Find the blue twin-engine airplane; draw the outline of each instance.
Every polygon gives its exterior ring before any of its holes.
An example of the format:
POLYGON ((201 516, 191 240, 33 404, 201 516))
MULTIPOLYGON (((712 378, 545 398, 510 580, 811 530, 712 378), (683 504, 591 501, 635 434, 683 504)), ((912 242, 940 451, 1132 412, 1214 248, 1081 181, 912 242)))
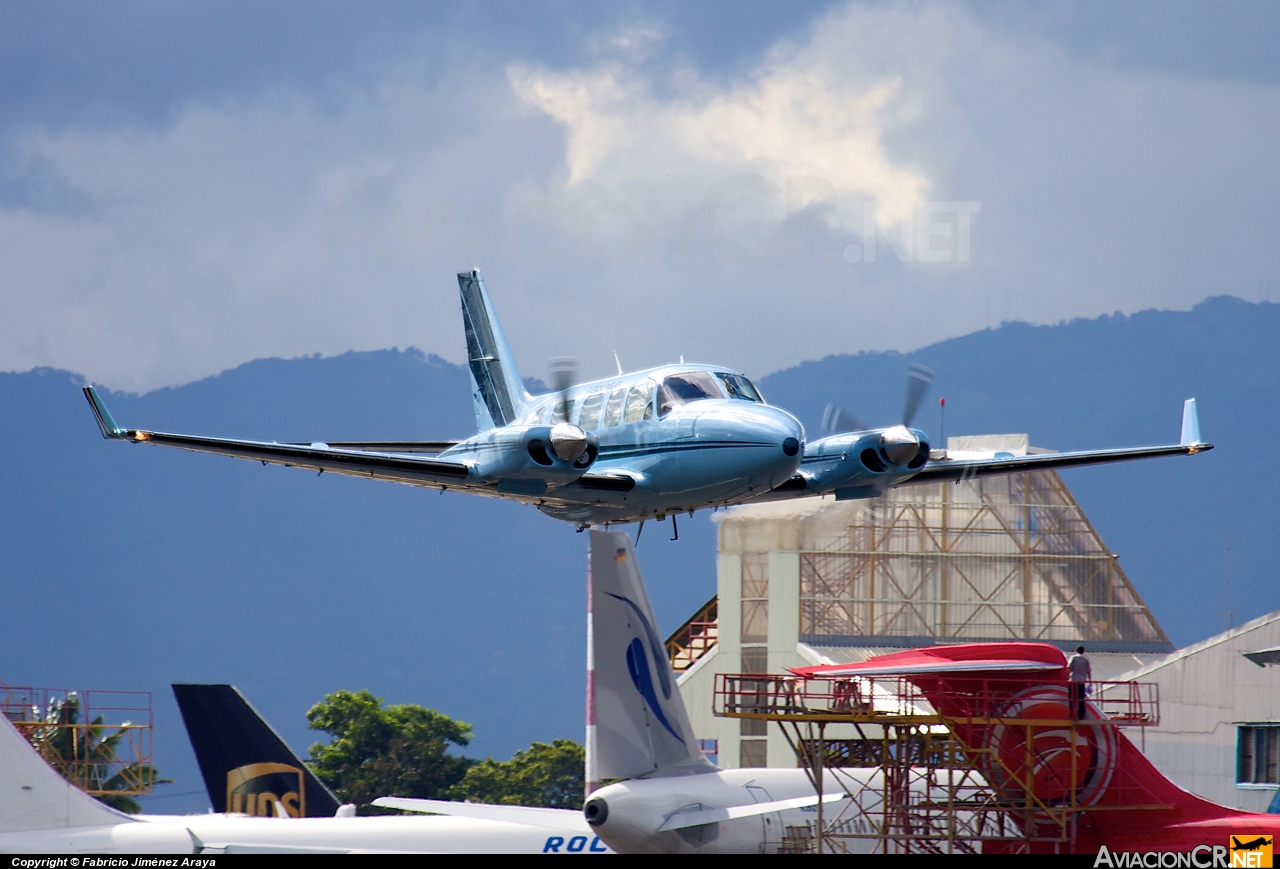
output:
POLYGON ((546 395, 530 396, 519 373, 478 269, 458 275, 478 433, 463 441, 283 443, 225 439, 121 428, 92 386, 84 389, 105 438, 161 445, 293 467, 508 499, 534 505, 548 516, 584 527, 659 519, 704 508, 830 494, 839 499, 874 497, 893 487, 1200 452, 1213 448, 1200 440, 1194 398, 1185 402, 1181 443, 1160 446, 1013 456, 1007 453, 949 458, 944 451, 931 451, 926 435, 910 424, 929 384, 926 371, 913 369, 902 424, 864 429, 830 408, 824 428, 834 432, 807 444, 803 427, 793 415, 768 404, 746 376, 721 366, 678 363, 598 380, 575 385, 569 365, 555 368, 556 390, 546 395))

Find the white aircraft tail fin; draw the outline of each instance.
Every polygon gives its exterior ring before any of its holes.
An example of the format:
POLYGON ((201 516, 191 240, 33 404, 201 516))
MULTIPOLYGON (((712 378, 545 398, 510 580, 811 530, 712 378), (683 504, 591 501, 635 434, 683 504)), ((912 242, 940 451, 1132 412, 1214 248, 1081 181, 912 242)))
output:
POLYGON ((128 815, 116 811, 85 794, 52 769, 37 753, 10 721, 0 715, 0 832, 20 832, 78 827, 112 825, 133 820, 128 815))
POLYGON ((704 758, 695 737, 641 577, 628 533, 592 531, 590 542, 588 633, 587 733, 586 744, 588 794, 606 779, 685 775, 715 771, 715 767, 704 758))
POLYGON ((458 274, 458 278, 477 426, 479 431, 507 425, 524 414, 530 399, 478 269, 458 274))

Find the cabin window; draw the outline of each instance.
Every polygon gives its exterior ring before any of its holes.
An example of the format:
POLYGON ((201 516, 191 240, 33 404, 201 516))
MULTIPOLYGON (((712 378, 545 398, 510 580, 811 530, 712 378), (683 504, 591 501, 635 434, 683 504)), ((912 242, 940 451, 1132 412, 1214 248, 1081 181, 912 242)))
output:
POLYGON ((696 371, 672 375, 664 378, 658 392, 659 416, 664 416, 672 410, 685 404, 704 399, 723 397, 715 378, 708 372, 696 371))
POLYGON ((632 423, 652 418, 653 412, 652 398, 654 385, 652 381, 646 381, 633 387, 627 397, 623 422, 632 423))
POLYGON ((568 399, 562 402, 558 398, 551 404, 552 410, 550 423, 554 424, 567 421, 572 418, 575 401, 574 399, 568 399))
POLYGON ((746 378, 737 374, 717 372, 716 376, 723 385, 730 398, 763 403, 763 399, 752 383, 746 378))
POLYGON ((586 431, 594 431, 599 424, 605 393, 596 393, 586 398, 582 405, 578 425, 586 431))
POLYGON ((543 422, 548 407, 544 405, 536 408, 519 421, 522 425, 537 425, 543 422))
POLYGON ((623 387, 614 391, 608 400, 605 412, 604 425, 606 428, 615 426, 620 423, 622 416, 624 403, 627 392, 627 388, 623 387))
POLYGON ((1238 726, 1237 749, 1237 784, 1280 784, 1280 725, 1279 724, 1238 726))

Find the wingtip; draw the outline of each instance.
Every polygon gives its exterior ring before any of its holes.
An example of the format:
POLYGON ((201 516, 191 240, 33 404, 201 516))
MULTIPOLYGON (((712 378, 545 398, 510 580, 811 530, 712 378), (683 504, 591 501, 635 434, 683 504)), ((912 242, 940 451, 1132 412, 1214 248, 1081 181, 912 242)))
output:
POLYGON ((118 426, 104 403, 92 385, 83 387, 83 392, 90 405, 96 420, 105 439, 127 439, 127 431, 118 426))
MULTIPOLYGON (((1186 447, 1196 447, 1202 449, 1207 446, 1210 450, 1212 445, 1204 445, 1201 439, 1196 402, 1196 398, 1190 398, 1184 401, 1180 445, 1186 447)), ((1199 451, 1198 449, 1191 452, 1199 451)))

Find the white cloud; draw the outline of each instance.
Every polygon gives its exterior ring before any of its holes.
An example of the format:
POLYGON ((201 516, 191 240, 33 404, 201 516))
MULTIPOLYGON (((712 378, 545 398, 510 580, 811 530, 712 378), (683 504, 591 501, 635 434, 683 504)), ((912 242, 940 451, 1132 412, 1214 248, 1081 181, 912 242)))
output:
MULTIPOLYGON (((931 187, 921 172, 890 160, 883 143, 884 132, 910 120, 916 111, 902 99, 902 80, 896 76, 865 81, 847 76, 824 57, 799 51, 785 56, 772 58, 751 80, 722 89, 705 84, 691 74, 677 78, 675 96, 656 96, 648 83, 629 69, 615 65, 589 71, 558 72, 516 65, 508 71, 516 94, 566 126, 567 185, 572 189, 587 181, 614 188, 651 182, 659 170, 673 166, 706 175, 752 172, 766 177, 815 176, 829 181, 838 196, 870 196, 884 219, 894 221, 911 213, 931 187)), ((836 223, 846 228, 861 224, 861 209, 855 214, 842 214, 836 223)))
MULTIPOLYGON (((253 358, 412 345, 459 360, 462 347, 452 273, 482 266, 526 373, 539 375, 552 355, 578 354, 589 372, 611 370, 613 349, 632 367, 685 357, 723 361, 757 374, 832 352, 913 347, 1013 317, 1042 322, 1152 306, 1183 307, 1221 291, 1249 296, 1280 268, 1274 237, 1280 194, 1272 144, 1280 135, 1280 95, 1273 86, 1119 70, 1070 55, 1038 36, 984 29, 958 6, 876 5, 837 8, 795 43, 780 43, 738 77, 712 76, 664 53, 663 26, 645 22, 593 37, 599 60, 583 67, 557 70, 476 54, 435 84, 424 84, 411 57, 391 62, 375 90, 271 91, 238 101, 191 104, 163 129, 92 127, 9 131, 9 174, 37 172, 71 207, 0 207, 0 370, 55 364, 115 386, 142 389, 197 378, 253 358), (970 262, 900 261, 881 235, 874 263, 862 255, 866 214, 918 222, 921 202, 975 201, 970 262)), ((955 226, 942 226, 941 244, 955 246, 955 226)))

